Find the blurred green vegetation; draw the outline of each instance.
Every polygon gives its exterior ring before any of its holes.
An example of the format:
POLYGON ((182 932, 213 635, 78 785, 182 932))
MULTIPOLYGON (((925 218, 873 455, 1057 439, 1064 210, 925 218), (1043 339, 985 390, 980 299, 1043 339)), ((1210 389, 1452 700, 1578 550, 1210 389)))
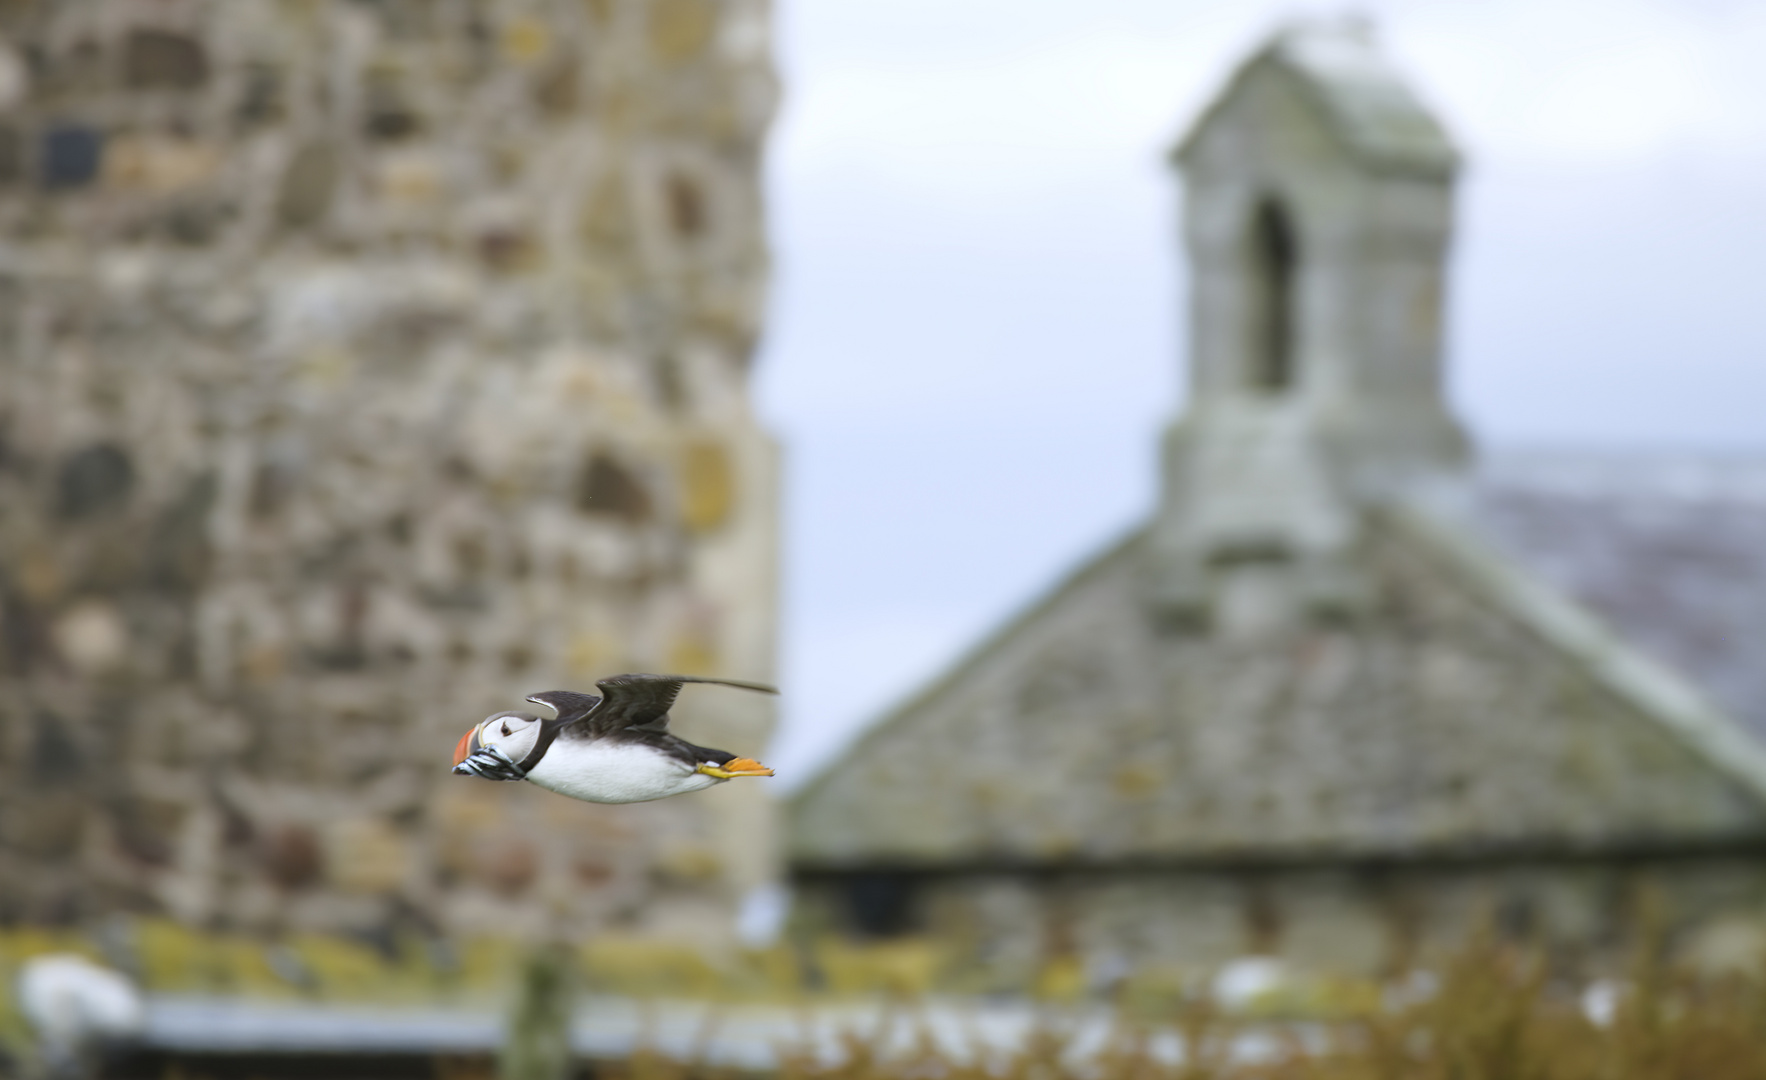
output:
MULTIPOLYGON (((1664 963, 1665 947, 1641 947, 1627 971, 1593 986, 1556 975, 1539 953, 1484 932, 1424 971, 1384 981, 1294 974, 1226 1007, 1212 990, 1208 972, 1147 972, 1120 980, 1103 1000, 1072 962, 1052 962, 1037 984, 1044 1024, 1014 1051, 970 1051, 926 1034, 905 1044, 894 1035, 849 1035, 834 1055, 824 1046, 781 1047, 780 1080, 1664 1080, 1766 1080, 1766 980, 1760 973, 1701 974, 1664 963), (1098 1043, 1100 1016, 1110 1035, 1098 1043)), ((780 1005, 886 996, 904 1017, 940 1009, 954 972, 934 945, 912 940, 867 946, 828 940, 817 945, 719 953, 677 942, 608 938, 571 948, 543 950, 490 939, 442 950, 416 943, 380 947, 339 938, 295 937, 272 943, 149 920, 130 924, 127 935, 16 929, 0 931, 0 1041, 14 1043, 22 1035, 10 997, 13 973, 30 955, 70 951, 118 965, 119 937, 126 937, 129 965, 148 990, 390 1003, 539 994, 537 981, 599 993, 780 1005)), ((596 1065, 611 1080, 728 1080, 729 1069, 643 1052, 622 1063, 596 1065)), ((557 1055, 512 1055, 503 1064, 524 1076, 557 1073, 557 1055)))
MULTIPOLYGON (((294 934, 275 938, 189 928, 167 919, 114 920, 101 932, 23 926, 0 929, 0 1013, 10 1014, 11 983, 19 967, 33 956, 71 952, 124 971, 148 992, 397 1004, 497 998, 518 984, 529 946, 498 937, 446 942, 421 938, 373 941, 336 935, 294 934)), ((797 948, 711 950, 679 940, 607 936, 570 947, 580 985, 589 991, 633 996, 770 1002, 798 1000, 811 986, 797 948)), ((931 970, 902 972, 894 947, 855 951, 834 947, 844 990, 921 993, 932 989, 931 970)))
MULTIPOLYGON (((1025 1045, 1006 1053, 954 1050, 926 1030, 907 1047, 884 1037, 848 1034, 837 1052, 785 1046, 778 1080, 1759 1080, 1766 1077, 1766 982, 1757 976, 1708 977, 1667 969, 1645 957, 1624 978, 1608 983, 1610 1009, 1590 1006, 1586 988, 1556 981, 1538 955, 1483 935, 1433 972, 1428 992, 1418 992, 1415 980, 1377 995, 1360 994, 1327 1002, 1328 1017, 1298 1018, 1289 1011, 1302 1001, 1274 999, 1231 1014, 1196 989, 1162 1017, 1126 1007, 1114 1008, 1110 1035, 1101 1048, 1081 1046, 1074 1026, 1055 1010, 1025 1045)), ((729 1080, 730 1071, 644 1052, 625 1063, 596 1068, 603 1080, 729 1080)))

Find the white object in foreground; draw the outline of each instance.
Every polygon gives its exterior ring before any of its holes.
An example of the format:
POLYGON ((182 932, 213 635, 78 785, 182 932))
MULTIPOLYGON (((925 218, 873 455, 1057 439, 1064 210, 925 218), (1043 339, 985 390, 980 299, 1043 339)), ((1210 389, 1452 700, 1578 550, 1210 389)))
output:
POLYGON ((145 1007, 140 993, 126 976, 74 954, 50 954, 26 960, 17 979, 18 1008, 35 1031, 47 1063, 54 1072, 77 1071, 88 1055, 106 1044, 134 1039, 142 1033, 145 1023, 145 1007))

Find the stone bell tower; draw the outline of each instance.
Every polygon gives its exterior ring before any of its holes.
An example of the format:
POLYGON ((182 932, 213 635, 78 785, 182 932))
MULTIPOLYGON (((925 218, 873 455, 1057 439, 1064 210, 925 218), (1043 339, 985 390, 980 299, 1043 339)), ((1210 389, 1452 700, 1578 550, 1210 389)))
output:
POLYGON ((1185 244, 1192 270, 1190 402, 1165 437, 1162 506, 1154 527, 1153 604, 1161 618, 1211 619, 1239 586, 1256 579, 1260 611, 1328 610, 1354 604, 1358 585, 1345 557, 1366 505, 1456 474, 1468 456, 1467 440, 1443 402, 1440 317, 1457 157, 1444 132, 1374 49, 1366 27, 1354 22, 1299 25, 1284 31, 1246 62, 1171 155, 1184 181, 1185 244))

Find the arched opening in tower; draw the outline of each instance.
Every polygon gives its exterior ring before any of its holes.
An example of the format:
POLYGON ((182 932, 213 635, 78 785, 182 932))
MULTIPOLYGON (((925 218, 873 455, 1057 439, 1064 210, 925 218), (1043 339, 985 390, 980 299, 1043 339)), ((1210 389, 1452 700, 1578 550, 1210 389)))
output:
POLYGON ((1248 380, 1253 389, 1266 393, 1280 393, 1292 387, 1295 377, 1295 342, 1297 321, 1295 317, 1296 279, 1299 255, 1296 235, 1289 214, 1278 200, 1267 197, 1259 201, 1251 222, 1249 241, 1250 282, 1248 380))

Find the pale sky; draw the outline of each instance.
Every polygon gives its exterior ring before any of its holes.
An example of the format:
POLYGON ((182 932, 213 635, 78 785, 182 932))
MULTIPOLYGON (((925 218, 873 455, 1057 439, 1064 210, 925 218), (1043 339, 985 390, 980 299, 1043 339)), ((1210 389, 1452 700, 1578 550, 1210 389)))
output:
MULTIPOLYGON (((786 98, 772 145, 771 215, 778 279, 756 384, 761 410, 786 447, 785 722, 772 756, 788 786, 1077 562, 1151 509, 1156 432, 1181 401, 1183 269, 1176 244, 1176 190, 1161 155, 1246 53, 1283 19, 1344 8, 1200 0, 778 0, 779 48, 786 98)), ((1469 160, 1462 182, 1446 336, 1454 406, 1484 445, 1666 447, 1766 454, 1766 3, 1711 0, 1472 0, 1361 4, 1385 50, 1446 124, 1469 160)))

